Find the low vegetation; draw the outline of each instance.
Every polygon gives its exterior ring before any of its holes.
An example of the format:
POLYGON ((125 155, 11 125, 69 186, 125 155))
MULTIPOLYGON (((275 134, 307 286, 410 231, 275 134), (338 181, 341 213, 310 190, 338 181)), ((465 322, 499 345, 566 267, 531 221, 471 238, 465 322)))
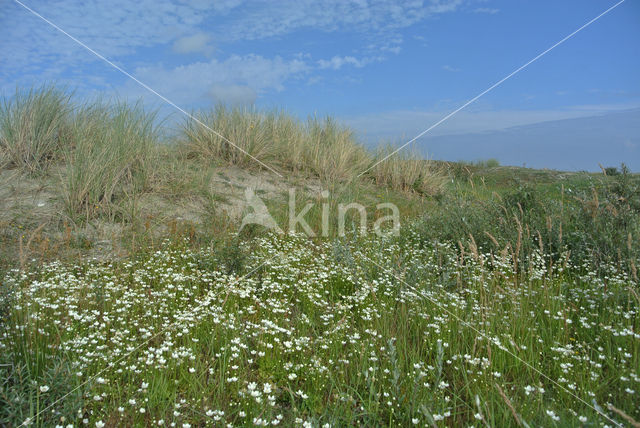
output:
POLYGON ((640 177, 624 166, 604 168, 602 174, 557 172, 500 166, 495 160, 460 163, 426 161, 404 151, 379 164, 394 148, 370 152, 357 143, 349 130, 329 119, 311 118, 303 123, 284 113, 222 108, 195 114, 199 121, 186 120, 173 144, 166 144, 156 114, 137 104, 96 102, 77 106, 66 92, 48 86, 6 99, 0 113, 0 426, 6 426, 410 426, 616 426, 640 421, 640 281, 640 177), (242 199, 245 187, 255 187, 275 221, 287 230, 289 188, 296 189, 295 213, 312 204, 304 216, 316 236, 274 234, 255 224, 239 230, 240 210, 234 218, 232 198, 242 199), (335 217, 340 204, 361 203, 368 213, 367 231, 379 216, 378 203, 391 202, 400 210, 401 231, 383 236, 361 232, 358 214, 348 215, 343 236, 335 217), (284 180, 261 168, 250 155, 283 172, 284 180))
POLYGON ((71 265, 53 264, 30 274, 10 273, 4 284, 12 289, 13 309, 6 319, 0 343, 5 382, 0 393, 0 421, 11 426, 30 421, 42 427, 65 423, 115 426, 204 425, 409 426, 413 425, 580 426, 624 422, 623 414, 637 419, 640 357, 637 284, 611 264, 604 279, 588 264, 571 262, 566 251, 551 265, 547 254, 533 251, 524 275, 510 258, 473 250, 461 255, 455 245, 425 239, 420 230, 411 228, 395 239, 349 239, 313 244, 305 237, 266 237, 233 251, 195 252, 176 244, 149 255, 120 262, 71 265))

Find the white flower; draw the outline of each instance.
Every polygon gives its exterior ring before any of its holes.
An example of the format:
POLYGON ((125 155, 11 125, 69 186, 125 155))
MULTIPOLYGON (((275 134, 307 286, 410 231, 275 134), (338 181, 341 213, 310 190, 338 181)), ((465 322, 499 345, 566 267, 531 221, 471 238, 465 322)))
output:
POLYGON ((413 423, 411 424, 417 425, 419 423, 419 419, 417 418, 412 418, 411 422, 413 423))
POLYGON ((49 386, 45 385, 41 385, 39 389, 41 393, 45 393, 49 391, 49 386))
POLYGON ((98 421, 97 421, 95 426, 97 427, 95 428, 103 428, 105 425, 102 420, 98 421))
POLYGON ((481 413, 477 413, 475 414, 474 415, 475 419, 480 420, 484 419, 483 418, 481 413))
POLYGON ((288 379, 291 380, 295 380, 297 378, 297 374, 295 373, 291 373, 288 375, 288 379))
POLYGON ((553 419, 551 420, 557 421, 561 419, 556 415, 554 411, 550 410, 546 410, 546 414, 550 417, 553 419))
POLYGON ((587 422, 587 417, 583 416, 579 416, 578 418, 580 422, 585 423, 587 422))
POLYGON ((139 409, 139 412, 143 414, 146 412, 146 409, 143 407, 139 409))

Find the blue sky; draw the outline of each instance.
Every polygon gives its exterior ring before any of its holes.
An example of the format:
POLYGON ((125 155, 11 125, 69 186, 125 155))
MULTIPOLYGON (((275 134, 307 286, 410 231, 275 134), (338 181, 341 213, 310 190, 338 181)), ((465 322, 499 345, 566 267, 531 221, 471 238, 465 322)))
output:
MULTIPOLYGON (((616 3, 608 0, 534 1, 449 0, 429 1, 335 1, 285 0, 167 1, 163 0, 113 1, 44 1, 26 0, 22 2, 188 111, 221 103, 282 108, 301 117, 329 114, 355 128, 362 141, 374 145, 382 139, 398 142, 412 137, 616 3)), ((503 162, 571 169, 596 169, 603 150, 621 147, 610 158, 640 169, 640 138, 635 127, 619 128, 630 121, 604 123, 588 136, 601 135, 602 146, 592 143, 580 162, 557 163, 557 157, 570 157, 578 142, 567 142, 567 130, 558 131, 558 121, 576 129, 572 135, 579 142, 582 130, 574 119, 632 112, 640 120, 640 1, 629 0, 416 142, 418 148, 433 157, 452 160, 502 156, 500 147, 482 151, 471 138, 459 138, 511 129, 554 122, 540 137, 552 141, 562 154, 552 156, 544 150, 528 150, 525 159, 514 155, 503 162)), ((11 0, 0 0, 0 91, 7 96, 20 87, 56 81, 77 89, 77 94, 142 98, 151 106, 161 106, 164 113, 171 112, 156 97, 11 0)))

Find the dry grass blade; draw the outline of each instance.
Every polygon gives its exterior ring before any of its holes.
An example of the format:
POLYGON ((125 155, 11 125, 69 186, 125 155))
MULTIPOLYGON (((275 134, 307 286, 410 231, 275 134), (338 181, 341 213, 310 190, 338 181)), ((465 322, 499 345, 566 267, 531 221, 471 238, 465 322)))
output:
POLYGON ((511 402, 504 392, 498 384, 495 384, 496 387, 500 395, 503 399, 507 405, 511 412, 518 426, 522 426, 522 423, 520 419, 511 402))
POLYGON ((616 413, 624 419, 632 426, 636 428, 640 428, 640 423, 635 420, 630 416, 623 411, 619 409, 618 409, 611 404, 608 404, 607 407, 610 410, 616 413))

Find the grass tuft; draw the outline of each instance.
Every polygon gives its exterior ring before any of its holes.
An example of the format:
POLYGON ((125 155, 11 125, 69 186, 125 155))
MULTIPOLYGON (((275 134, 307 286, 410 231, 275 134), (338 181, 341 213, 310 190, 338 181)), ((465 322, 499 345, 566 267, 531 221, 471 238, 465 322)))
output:
POLYGON ((72 108, 70 101, 70 95, 65 89, 59 88, 54 85, 47 85, 37 88, 32 88, 26 91, 17 89, 13 97, 3 99, 0 105, 0 167, 10 167, 23 169, 30 174, 36 174, 44 172, 50 163, 58 158, 65 144, 72 108))
POLYGON ((67 170, 62 182, 66 214, 75 220, 79 215, 87 220, 99 213, 105 214, 112 220, 119 212, 118 202, 123 199, 131 201, 133 197, 147 186, 153 168, 151 164, 158 137, 155 121, 156 113, 145 111, 139 102, 133 105, 118 101, 115 105, 94 104, 86 107, 76 115, 73 128, 73 145, 66 153, 67 170))
MULTIPOLYGON (((200 157, 210 162, 224 163, 244 167, 257 167, 257 163, 252 157, 281 169, 292 172, 300 172, 332 182, 353 180, 378 158, 391 151, 390 148, 382 150, 375 156, 356 140, 353 131, 329 117, 322 119, 312 116, 304 124, 283 112, 262 112, 252 109, 228 109, 220 105, 211 111, 197 114, 198 121, 189 118, 182 126, 182 145, 188 155, 200 157), (226 138, 222 138, 210 130, 214 130, 226 138)), ((394 158, 380 164, 372 173, 376 183, 398 190, 433 195, 441 192, 443 179, 441 174, 415 152, 402 151, 394 158)))
MULTIPOLYGON (((441 194, 444 190, 445 178, 443 174, 438 170, 430 160, 422 159, 415 150, 407 149, 398 152, 384 161, 379 163, 372 169, 371 173, 377 185, 389 187, 395 190, 409 192, 416 192, 422 194, 433 196, 441 194)), ((395 147, 389 145, 378 149, 376 159, 383 159, 394 151, 395 147)))

